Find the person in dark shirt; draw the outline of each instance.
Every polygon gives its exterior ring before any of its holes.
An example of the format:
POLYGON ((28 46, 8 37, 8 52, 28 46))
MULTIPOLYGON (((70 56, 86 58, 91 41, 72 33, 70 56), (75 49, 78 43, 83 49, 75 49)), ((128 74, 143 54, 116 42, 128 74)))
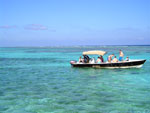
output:
POLYGON ((104 62, 103 56, 100 56, 101 62, 104 62))
POLYGON ((89 63, 89 61, 90 59, 88 55, 83 55, 84 57, 84 61, 85 63, 89 63))

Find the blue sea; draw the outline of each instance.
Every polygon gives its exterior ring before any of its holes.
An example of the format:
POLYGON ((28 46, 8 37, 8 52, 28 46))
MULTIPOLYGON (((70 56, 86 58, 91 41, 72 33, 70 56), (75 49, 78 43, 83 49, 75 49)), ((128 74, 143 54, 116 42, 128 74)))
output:
MULTIPOLYGON (((13 48, 9 47, 5 48, 0 48, 0 113, 150 113, 150 46, 80 46, 64 47, 19 47, 13 48), (106 61, 107 55, 114 53, 118 57, 120 48, 124 53, 126 58, 128 55, 130 59, 146 59, 146 61, 142 68, 136 69, 137 68, 129 69, 106 69, 84 68, 74 68, 69 64, 70 60, 78 60, 81 55, 83 51, 92 50, 103 50, 109 52, 104 57, 106 61)), ((96 58, 98 56, 93 56, 96 58)))

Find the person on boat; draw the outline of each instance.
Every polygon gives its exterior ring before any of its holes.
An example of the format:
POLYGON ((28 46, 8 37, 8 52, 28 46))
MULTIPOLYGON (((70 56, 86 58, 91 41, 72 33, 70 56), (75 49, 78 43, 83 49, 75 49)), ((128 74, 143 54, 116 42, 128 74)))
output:
POLYGON ((129 61, 129 57, 126 57, 126 61, 129 61))
POLYGON ((119 52, 119 61, 123 61, 124 54, 123 53, 121 49, 119 52))
POLYGON ((83 60, 81 56, 79 57, 79 61, 77 62, 82 63, 83 63, 83 60))
POLYGON ((114 55, 114 54, 110 55, 108 57, 108 62, 111 62, 112 58, 114 55))
POLYGON ((118 62, 118 58, 117 60, 116 55, 112 61, 113 62, 118 62))
POLYGON ((101 60, 99 56, 96 62, 97 63, 101 63, 101 60))
POLYGON ((100 58, 101 62, 104 62, 103 56, 101 54, 100 58))
POLYGON ((90 58, 89 63, 95 63, 95 58, 93 57, 94 58, 90 58))
POLYGON ((103 57, 101 56, 99 57, 98 58, 96 62, 97 63, 103 63, 104 61, 103 57))
POLYGON ((84 57, 84 61, 85 63, 89 63, 89 61, 90 59, 88 55, 83 55, 84 57))

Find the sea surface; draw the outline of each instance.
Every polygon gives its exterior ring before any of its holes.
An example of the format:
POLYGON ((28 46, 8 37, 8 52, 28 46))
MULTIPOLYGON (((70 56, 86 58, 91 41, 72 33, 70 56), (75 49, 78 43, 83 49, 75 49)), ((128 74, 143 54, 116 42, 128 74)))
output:
MULTIPOLYGON (((150 46, 75 46, 71 47, 32 47, 0 48, 0 113, 150 113, 150 46), (138 69, 106 69, 84 68, 74 68, 70 66, 70 60, 78 60, 83 51, 92 50, 103 50, 109 52, 104 57, 106 61, 107 55, 114 53, 118 57, 120 48, 125 53, 125 57, 129 56, 130 59, 146 59, 146 61, 142 68, 138 69)), ((96 58, 98 56, 93 56, 96 58)))

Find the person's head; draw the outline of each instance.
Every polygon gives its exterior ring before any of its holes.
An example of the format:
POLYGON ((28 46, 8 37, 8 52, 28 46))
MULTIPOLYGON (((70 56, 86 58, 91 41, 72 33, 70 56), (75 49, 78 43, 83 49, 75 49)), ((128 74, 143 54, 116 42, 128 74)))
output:
POLYGON ((113 57, 116 58, 116 57, 117 56, 113 57))
POLYGON ((112 54, 113 56, 115 55, 113 54, 112 54))
POLYGON ((82 58, 80 55, 80 60, 82 58))
POLYGON ((129 58, 128 56, 127 58, 129 58))

